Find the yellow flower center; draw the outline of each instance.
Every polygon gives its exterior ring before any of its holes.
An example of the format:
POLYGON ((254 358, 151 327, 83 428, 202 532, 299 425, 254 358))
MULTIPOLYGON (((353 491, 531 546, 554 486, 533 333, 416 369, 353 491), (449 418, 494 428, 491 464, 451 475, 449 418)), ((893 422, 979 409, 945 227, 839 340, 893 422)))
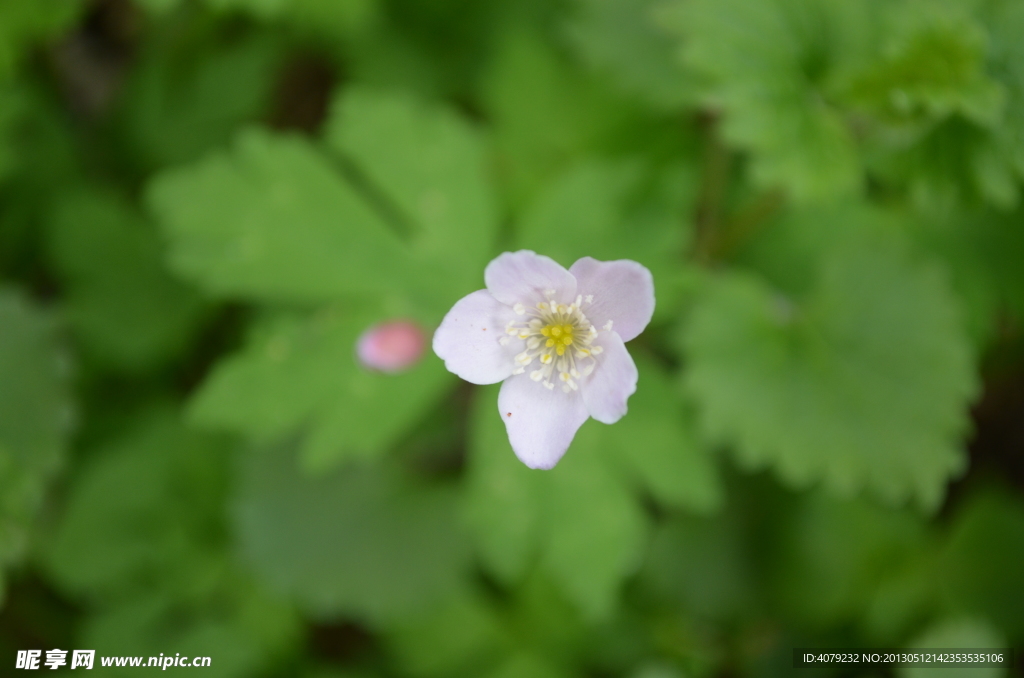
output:
MULTIPOLYGON (((601 346, 590 346, 598 333, 583 312, 583 306, 592 303, 592 297, 578 296, 574 303, 567 305, 554 301, 554 290, 549 290, 544 293, 548 300, 537 303, 531 308, 519 302, 512 307, 516 315, 523 317, 522 321, 510 321, 506 329, 507 334, 525 340, 525 349, 515 357, 517 366, 512 374, 522 374, 534 360, 539 361, 540 367, 530 372, 530 379, 540 382, 548 389, 554 388, 553 377, 561 381, 563 391, 578 390, 577 379, 588 376, 595 367, 594 356, 601 353, 601 346)), ((508 339, 503 339, 501 343, 507 343, 508 339)))
POLYGON ((568 324, 559 324, 553 323, 545 326, 540 329, 540 333, 547 338, 545 345, 548 348, 554 347, 556 353, 560 356, 564 355, 566 348, 573 345, 574 341, 574 329, 572 325, 568 324))

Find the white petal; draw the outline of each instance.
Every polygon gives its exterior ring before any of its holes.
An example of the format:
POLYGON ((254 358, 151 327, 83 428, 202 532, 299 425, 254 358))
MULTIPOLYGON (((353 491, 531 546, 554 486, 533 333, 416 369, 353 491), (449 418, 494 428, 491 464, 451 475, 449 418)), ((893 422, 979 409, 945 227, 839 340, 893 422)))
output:
POLYGON ((487 290, 479 290, 459 300, 443 319, 433 338, 433 350, 445 363, 446 369, 463 379, 475 384, 489 384, 498 382, 509 376, 515 367, 514 356, 523 350, 523 341, 506 333, 505 329, 508 322, 517 318, 512 309, 496 300, 487 290), (505 346, 500 343, 503 338, 509 339, 505 346))
POLYGON ((655 305, 653 277, 647 268, 633 260, 621 260, 602 262, 585 256, 573 264, 570 270, 577 281, 578 295, 593 295, 593 303, 584 307, 584 313, 595 327, 601 328, 610 320, 623 341, 630 341, 642 332, 652 317, 655 305))
POLYGON ((529 250, 522 250, 514 253, 507 252, 500 255, 488 264, 484 273, 486 287, 496 299, 510 306, 520 302, 532 305, 545 299, 545 291, 554 289, 556 300, 570 304, 576 293, 576 280, 564 267, 548 257, 539 255, 529 250))
POLYGON ((595 357, 597 364, 592 374, 581 383, 580 387, 587 410, 592 417, 605 424, 612 424, 619 420, 627 411, 627 399, 635 392, 638 379, 638 371, 621 338, 616 331, 600 332, 592 344, 603 347, 603 351, 595 357))
POLYGON ((498 399, 499 414, 505 423, 510 442, 518 458, 530 468, 547 469, 553 468, 568 448, 577 430, 589 417, 579 391, 562 392, 560 384, 549 390, 542 383, 531 380, 527 374, 513 376, 502 384, 498 399))

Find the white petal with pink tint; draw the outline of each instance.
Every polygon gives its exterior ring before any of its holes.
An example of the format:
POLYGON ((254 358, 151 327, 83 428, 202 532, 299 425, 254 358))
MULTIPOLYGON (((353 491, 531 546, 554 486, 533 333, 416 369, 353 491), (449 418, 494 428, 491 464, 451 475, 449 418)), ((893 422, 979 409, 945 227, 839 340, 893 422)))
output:
POLYGON ((588 412, 580 393, 576 391, 566 393, 558 389, 548 389, 524 375, 518 375, 504 381, 498 399, 499 414, 505 423, 511 445, 518 458, 531 469, 550 469, 558 462, 568 448, 577 430, 588 419, 588 412))
POLYGON ((520 303, 530 306, 545 299, 547 291, 553 291, 553 296, 557 301, 569 303, 576 293, 576 280, 564 267, 548 257, 539 255, 529 250, 522 250, 514 253, 503 253, 487 265, 484 274, 486 287, 496 299, 510 306, 520 303))
POLYGON ((595 327, 602 328, 611 320, 614 329, 624 341, 630 341, 642 332, 652 317, 655 305, 653 277, 648 269, 635 261, 625 260, 602 262, 585 256, 573 264, 570 271, 577 281, 577 293, 585 296, 592 295, 594 301, 586 310, 588 318, 595 327))
POLYGON ((515 454, 530 468, 551 469, 566 451, 580 426, 590 417, 610 425, 626 414, 628 397, 636 391, 638 372, 623 343, 641 333, 652 317, 655 302, 652 275, 643 265, 627 260, 601 262, 588 257, 576 261, 570 272, 549 258, 526 250, 500 255, 489 264, 484 273, 487 290, 478 291, 460 300, 445 318, 434 338, 434 349, 448 369, 469 382, 484 384, 505 380, 499 395, 499 409, 515 454))
POLYGON ((597 364, 591 375, 581 383, 580 388, 589 415, 602 423, 611 424, 619 420, 627 412, 627 399, 635 392, 638 379, 638 371, 621 338, 616 331, 606 331, 598 334, 593 343, 603 349, 596 357, 597 364))
POLYGON ((496 300, 487 290, 479 290, 459 300, 445 317, 434 335, 433 350, 445 363, 446 369, 463 379, 475 384, 489 384, 498 382, 510 376, 516 367, 514 356, 522 350, 522 340, 506 335, 505 330, 508 323, 516 317, 512 309, 496 300))

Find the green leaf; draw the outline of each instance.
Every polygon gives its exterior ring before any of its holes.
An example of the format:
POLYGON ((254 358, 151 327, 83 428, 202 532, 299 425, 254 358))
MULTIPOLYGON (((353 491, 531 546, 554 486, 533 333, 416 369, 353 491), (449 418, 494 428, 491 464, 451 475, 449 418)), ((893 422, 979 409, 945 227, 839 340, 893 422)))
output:
POLYGON ((544 494, 542 504, 544 532, 540 560, 571 601, 577 604, 586 616, 593 619, 608 618, 616 609, 621 581, 638 568, 646 540, 647 517, 631 492, 601 455, 599 446, 605 444, 603 426, 591 421, 578 432, 573 446, 576 454, 569 454, 553 469, 540 478, 544 494))
POLYGON ((73 485, 46 560, 50 574, 63 590, 87 600, 123 600, 158 587, 160 591, 191 594, 209 587, 224 566, 221 507, 226 486, 227 461, 224 440, 191 432, 182 426, 176 412, 159 407, 137 418, 130 429, 102 443, 73 485))
POLYGON ((871 160, 871 173, 880 180, 905 190, 914 207, 922 211, 934 209, 949 211, 984 202, 1007 211, 1017 204, 1019 190, 1013 167, 998 139, 989 132, 958 117, 952 117, 935 127, 913 145, 899 145, 878 152, 871 160))
POLYGON ((648 267, 654 276, 657 298, 656 319, 675 317, 681 284, 688 271, 682 257, 688 246, 691 230, 684 216, 693 212, 695 171, 684 163, 656 170, 638 161, 616 162, 584 160, 557 176, 524 211, 517 230, 517 246, 543 253, 568 267, 579 258, 589 256, 602 260, 632 259, 648 267))
POLYGON ((1006 97, 1002 87, 984 72, 987 37, 983 28, 964 11, 959 11, 953 3, 904 2, 891 4, 884 18, 883 43, 878 58, 853 80, 849 94, 854 100, 867 104, 883 121, 895 124, 907 124, 924 120, 936 121, 956 114, 983 126, 995 126, 1001 118, 1006 97))
POLYGON ((288 445, 250 453, 243 461, 240 486, 234 508, 235 526, 245 556, 266 581, 292 597, 313 616, 346 615, 375 622, 384 622, 423 611, 461 587, 468 570, 468 548, 456 517, 455 497, 447 487, 415 487, 382 467, 346 468, 315 478, 302 474, 288 445))
POLYGON ((225 441, 184 429, 176 411, 158 405, 133 420, 131 428, 101 442, 73 484, 46 558, 47 572, 60 589, 86 605, 86 613, 82 628, 83 641, 100 655, 156 656, 172 647, 185 656, 212 656, 211 675, 234 678, 258 673, 297 640, 297 620, 290 609, 258 587, 229 556, 224 510, 229 468, 225 441))
POLYGON ((65 286, 65 306, 71 325, 87 352, 105 364, 118 369, 137 371, 153 367, 182 352, 207 314, 207 307, 197 294, 162 269, 162 247, 155 230, 122 199, 108 191, 97 189, 72 189, 60 194, 49 220, 49 255, 65 286))
POLYGON ((263 19, 271 19, 281 15, 290 3, 290 0, 205 0, 209 7, 217 11, 243 11, 263 19))
POLYGON ((514 656, 494 671, 484 674, 486 678, 524 678, 528 676, 532 678, 555 678, 567 676, 562 670, 555 667, 540 657, 527 653, 523 653, 514 656))
POLYGON ((155 15, 160 15, 167 14, 181 6, 184 0, 136 0, 136 4, 144 10, 155 15))
POLYGON ((755 183, 764 188, 783 187, 799 202, 817 201, 859 191, 863 179, 851 132, 833 101, 834 80, 859 58, 870 27, 866 4, 825 0, 769 0, 761 3, 744 0, 696 0, 671 4, 662 17, 668 27, 684 36, 685 63, 710 82, 708 101, 723 112, 722 133, 728 142, 752 153, 750 172, 755 183))
POLYGON ((53 36, 70 26, 78 17, 85 3, 75 0, 40 0, 36 2, 23 2, 19 0, 0 0, 0 84, 8 79, 13 73, 33 42, 53 36))
POLYGON ((427 613, 400 620, 387 631, 387 643, 405 674, 412 676, 436 676, 481 675, 481 668, 493 665, 497 656, 503 655, 504 632, 494 611, 480 594, 466 594, 453 597, 427 613))
POLYGON ((14 462, 36 472, 51 473, 61 462, 73 416, 68 383, 71 369, 69 357, 58 342, 53 319, 49 314, 34 306, 18 291, 8 287, 0 289, 0 382, 5 386, 0 393, 0 450, 14 462))
POLYGON ((0 186, 4 179, 16 169, 19 161, 18 154, 13 139, 26 108, 23 98, 17 90, 0 85, 0 186))
POLYGON ((468 443, 469 451, 464 508, 478 554, 487 570, 508 586, 520 582, 535 557, 542 516, 534 471, 522 464, 511 450, 505 429, 497 413, 498 386, 476 388, 471 411, 468 443))
POLYGON ((58 342, 53 321, 50 315, 35 307, 20 293, 10 288, 0 288, 0 391, 0 595, 3 594, 3 569, 21 559, 27 546, 31 527, 53 476, 62 463, 72 418, 72 406, 69 390, 70 362, 58 342))
MULTIPOLYGON (((82 644, 97 650, 96 667, 100 667, 99 656, 142 656, 144 667, 150 657, 157 657, 171 647, 184 657, 211 657, 211 664, 202 668, 205 674, 222 678, 241 678, 265 672, 280 662, 282 656, 295 652, 300 632, 299 621, 293 610, 246 580, 235 572, 234 577, 218 590, 215 598, 199 603, 169 600, 160 596, 141 597, 91 615, 84 620, 80 637, 82 644)), ((138 668, 103 668, 112 675, 138 674, 138 668)))
POLYGON ((708 449, 698 440, 695 416, 680 401, 672 384, 662 367, 643 354, 634 350, 634 358, 641 376, 637 392, 630 398, 628 414, 610 429, 610 448, 619 464, 655 498, 664 505, 705 513, 720 509, 724 499, 721 481, 708 449))
POLYGON ((778 556, 773 564, 773 578, 777 599, 797 618, 810 628, 823 629, 856 619, 862 614, 872 595, 887 575, 902 568, 928 545, 929 534, 921 517, 909 511, 894 511, 863 500, 839 501, 820 492, 801 496, 792 514, 778 526, 775 538, 778 556))
POLYGON ((1015 167, 1018 151, 1016 104, 1020 103, 1019 79, 1014 74, 1024 71, 1024 63, 1006 36, 1007 26, 1022 25, 1012 12, 992 11, 999 3, 938 3, 906 2, 886 5, 879 31, 884 35, 877 57, 860 72, 852 75, 846 93, 855 109, 873 118, 864 128, 874 176, 905 187, 918 206, 944 205, 947 209, 961 203, 982 200, 1005 210, 1013 207, 1018 199, 1019 168, 1015 167))
POLYGON ((338 36, 347 37, 374 24, 380 11, 380 4, 378 0, 291 0, 283 18, 304 30, 320 34, 329 39, 337 40, 338 36))
POLYGON ((661 605, 676 603, 695 617, 726 621, 742 616, 749 609, 758 592, 755 586, 755 563, 759 561, 751 556, 737 512, 721 513, 714 518, 677 516, 661 523, 653 534, 651 546, 640 575, 640 588, 661 605))
POLYGON ((496 206, 487 177, 483 145, 480 133, 454 113, 438 106, 431 106, 401 94, 378 93, 354 87, 340 92, 324 133, 327 144, 351 160, 411 233, 410 244, 413 256, 431 266, 431 272, 419 284, 437 289, 436 296, 450 301, 452 291, 467 291, 479 287, 482 269, 491 256, 497 225, 496 206))
POLYGON ((269 40, 250 39, 227 45, 211 47, 189 35, 190 40, 180 37, 168 47, 148 44, 126 85, 121 107, 117 114, 118 130, 128 145, 128 150, 148 168, 194 161, 213 148, 226 145, 235 131, 245 123, 254 122, 265 113, 270 102, 279 56, 277 47, 269 40))
POLYGON ((998 1, 987 3, 981 15, 990 36, 990 47, 988 55, 988 69, 999 81, 1006 93, 1005 119, 996 132, 1000 147, 1020 178, 1024 178, 1024 44, 1019 38, 1024 27, 1024 7, 1019 3, 998 1))
POLYGON ((933 205, 912 223, 914 241, 925 250, 941 258, 949 270, 952 285, 963 302, 967 327, 977 347, 983 348, 997 338, 1001 319, 1006 316, 1016 319, 1024 318, 1024 272, 1018 263, 1024 255, 1024 230, 1020 226, 1023 215, 1020 209, 1007 213, 990 210, 945 210, 939 205, 933 205))
POLYGON ((296 136, 276 136, 254 129, 239 135, 230 153, 215 153, 197 164, 161 174, 148 186, 147 199, 171 240, 171 267, 216 294, 275 300, 318 301, 346 295, 378 295, 401 288, 406 249, 381 218, 310 143, 296 136))
POLYGON ((316 314, 274 317, 259 327, 243 351, 220 362, 190 403, 190 417, 204 426, 233 430, 261 440, 279 439, 307 427, 301 453, 305 466, 320 470, 346 457, 379 454, 401 437, 428 410, 452 378, 440 362, 428 356, 402 374, 374 373, 356 363, 356 341, 362 333, 381 319, 381 309, 353 309, 346 312, 327 307, 316 314))
POLYGON ((637 119, 630 108, 594 82, 572 68, 539 36, 515 29, 501 39, 484 81, 484 103, 492 121, 498 173, 506 202, 516 210, 528 202, 538 190, 572 162, 614 142, 618 144, 651 123, 646 119, 637 119))
MULTIPOLYGON (((918 648, 946 648, 955 649, 978 648, 1004 648, 1008 646, 1005 637, 984 620, 965 618, 946 619, 926 629, 907 644, 908 651, 918 648)), ((1006 667, 978 667, 962 666, 957 668, 957 675, 966 678, 1001 678, 1007 675, 1006 667)), ((901 678, 938 678, 949 674, 947 667, 899 667, 897 675, 901 678)))
POLYGON ((1015 639, 1024 638, 1024 623, 1019 612, 1024 602, 1024 594, 1016 583, 1024 565, 1024 507, 1019 498, 1002 492, 990 491, 971 498, 956 517, 938 560, 938 579, 942 595, 953 614, 985 618, 995 624, 1008 636, 1015 639))
POLYGON ((489 569, 509 584, 521 578, 537 553, 541 565, 574 604, 587 616, 596 619, 607 617, 614 609, 622 580, 637 567, 648 523, 637 501, 606 459, 607 432, 596 422, 588 422, 578 433, 568 453, 553 471, 528 470, 513 454, 495 405, 497 388, 480 389, 474 410, 470 441, 471 457, 465 509, 481 556, 489 569))
POLYGON ((594 67, 611 75, 625 91, 641 97, 659 109, 671 110, 691 104, 695 95, 695 84, 691 75, 682 67, 673 41, 656 22, 654 13, 657 3, 652 0, 577 0, 575 18, 568 28, 568 34, 579 53, 594 67))
POLYGON ((799 298, 787 298, 753 276, 736 273, 720 277, 700 300, 685 329, 684 344, 690 360, 685 383, 698 402, 703 430, 714 440, 730 443, 738 459, 750 467, 772 466, 787 485, 806 486, 818 481, 845 496, 865 488, 891 503, 913 499, 925 509, 937 507, 948 479, 963 470, 965 460, 958 440, 967 427, 966 408, 977 390, 970 346, 960 324, 954 301, 938 270, 911 262, 888 238, 839 239, 817 256, 812 288, 799 298))

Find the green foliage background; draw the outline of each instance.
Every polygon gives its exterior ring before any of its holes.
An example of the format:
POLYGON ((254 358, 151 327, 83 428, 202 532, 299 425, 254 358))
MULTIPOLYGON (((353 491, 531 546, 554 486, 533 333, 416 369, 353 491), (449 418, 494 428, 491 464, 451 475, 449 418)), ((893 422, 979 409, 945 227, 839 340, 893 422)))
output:
MULTIPOLYGON (((1022 647, 1024 624, 1024 2, 1002 0, 0 0, 0 666, 10 670, 17 649, 93 648, 101 655, 211 655, 208 677, 393 678, 685 678, 790 675, 793 646, 1022 647), (655 274, 658 304, 652 326, 629 346, 640 369, 639 390, 618 425, 586 424, 555 471, 529 471, 512 454, 494 405, 498 388, 460 384, 430 352, 409 372, 387 377, 356 364, 354 341, 373 322, 407 317, 432 330, 455 301, 482 286, 483 266, 500 251, 530 247, 567 265, 582 256, 637 259, 655 274)), ((803 670, 807 676, 915 676, 932 674, 845 666, 803 670)))

